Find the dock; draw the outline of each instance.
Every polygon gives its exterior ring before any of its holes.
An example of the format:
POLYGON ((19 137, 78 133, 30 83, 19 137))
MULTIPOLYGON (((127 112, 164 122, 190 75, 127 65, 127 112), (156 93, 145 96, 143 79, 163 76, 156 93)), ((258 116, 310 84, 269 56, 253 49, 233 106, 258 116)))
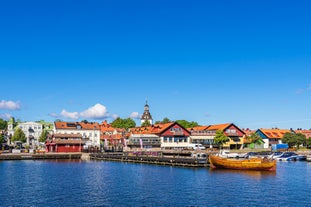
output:
POLYGON ((186 167, 196 167, 194 168, 201 167, 209 167, 209 165, 207 157, 204 158, 175 156, 167 156, 159 155, 161 156, 145 155, 136 155, 124 153, 93 153, 95 154, 90 154, 90 159, 93 160, 115 161, 121 162, 138 163, 150 164, 161 165, 173 166, 186 167))
POLYGON ((3 160, 31 160, 58 159, 81 159, 82 153, 42 153, 38 154, 22 153, 6 153, 4 154, 0 154, 0 161, 3 160))

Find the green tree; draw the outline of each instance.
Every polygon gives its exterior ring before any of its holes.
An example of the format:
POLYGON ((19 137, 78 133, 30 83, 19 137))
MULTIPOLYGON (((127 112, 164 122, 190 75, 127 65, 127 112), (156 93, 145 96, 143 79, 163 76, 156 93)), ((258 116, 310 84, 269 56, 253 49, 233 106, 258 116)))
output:
POLYGON ((24 143, 26 142, 26 137, 23 131, 19 128, 17 128, 13 135, 11 140, 13 141, 11 142, 20 141, 24 143))
POLYGON ((257 134, 255 133, 251 133, 250 136, 247 137, 247 139, 251 142, 249 143, 257 144, 261 144, 261 142, 262 138, 257 134))
POLYGON ((156 121, 155 124, 163 124, 172 122, 169 118, 165 117, 162 121, 156 121))
POLYGON ((4 143, 5 141, 5 136, 2 134, 0 134, 0 143, 4 143))
POLYGON ((303 145, 306 144, 306 139, 307 141, 306 137, 307 136, 301 133, 297 133, 299 134, 296 134, 296 140, 297 138, 296 145, 299 150, 299 146, 303 144, 303 145))
POLYGON ((200 125, 196 122, 192 121, 191 122, 184 120, 177 120, 176 122, 185 128, 190 128, 195 127, 200 125))
POLYGON ((306 141, 306 143, 308 148, 311 148, 311 138, 308 138, 306 141))
POLYGON ((287 143, 289 147, 294 147, 295 145, 298 149, 300 145, 305 144, 306 144, 306 137, 305 135, 300 133, 296 134, 294 133, 288 132, 286 133, 285 133, 282 139, 283 144, 284 143, 287 143))
POLYGON ((151 126, 150 122, 147 120, 145 120, 141 125, 141 127, 144 127, 151 126))
POLYGON ((7 128, 8 122, 5 120, 0 118, 0 130, 6 130, 7 128))
POLYGON ((222 145, 230 140, 229 139, 226 135, 225 136, 222 130, 218 130, 217 129, 216 134, 214 138, 214 142, 220 146, 220 147, 224 146, 222 145))
POLYGON ((111 124, 112 127, 116 128, 120 128, 127 129, 135 127, 136 125, 135 121, 132 119, 131 118, 123 119, 119 117, 118 118, 114 120, 111 124))
POLYGON ((47 137, 49 133, 48 134, 47 130, 43 130, 39 138, 39 142, 45 142, 47 137))

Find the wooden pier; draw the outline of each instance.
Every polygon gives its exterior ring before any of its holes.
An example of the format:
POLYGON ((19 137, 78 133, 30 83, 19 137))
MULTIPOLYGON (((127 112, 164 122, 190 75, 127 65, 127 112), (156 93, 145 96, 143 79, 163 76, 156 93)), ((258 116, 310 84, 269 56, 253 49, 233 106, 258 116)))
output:
POLYGON ((90 155, 90 159, 93 160, 119 161, 120 162, 142 163, 148 164, 165 165, 171 166, 190 167, 209 167, 209 163, 207 161, 207 157, 205 158, 190 157, 172 156, 161 156, 139 155, 133 155, 125 153, 95 153, 90 155))
POLYGON ((12 153, 3 154, 0 154, 0 160, 35 160, 54 159, 81 159, 81 153, 43 153, 39 154, 21 153, 16 154, 12 153))

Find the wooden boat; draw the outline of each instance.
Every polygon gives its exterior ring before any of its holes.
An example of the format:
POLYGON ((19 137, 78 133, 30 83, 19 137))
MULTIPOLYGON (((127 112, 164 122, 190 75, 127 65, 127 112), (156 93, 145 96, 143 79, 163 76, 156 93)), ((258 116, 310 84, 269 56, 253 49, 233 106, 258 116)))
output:
POLYGON ((209 155, 209 160, 211 168, 223 168, 227 169, 244 170, 259 170, 272 171, 276 171, 276 160, 274 160, 266 158, 262 158, 242 159, 234 159, 224 158, 214 155, 209 155))

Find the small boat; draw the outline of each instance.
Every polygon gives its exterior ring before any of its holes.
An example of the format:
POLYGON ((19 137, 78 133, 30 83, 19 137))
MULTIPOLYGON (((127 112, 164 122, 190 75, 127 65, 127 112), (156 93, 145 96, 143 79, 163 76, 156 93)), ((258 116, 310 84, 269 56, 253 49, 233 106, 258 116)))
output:
POLYGON ((293 152, 285 152, 279 157, 275 159, 278 161, 306 161, 307 157, 308 156, 303 155, 299 155, 293 152))
POLYGON ((224 158, 214 155, 209 155, 209 160, 211 168, 223 168, 227 169, 244 170, 257 170, 272 171, 276 171, 276 161, 272 159, 268 159, 267 157, 263 158, 258 158, 246 159, 240 160, 242 159, 234 159, 224 158))

